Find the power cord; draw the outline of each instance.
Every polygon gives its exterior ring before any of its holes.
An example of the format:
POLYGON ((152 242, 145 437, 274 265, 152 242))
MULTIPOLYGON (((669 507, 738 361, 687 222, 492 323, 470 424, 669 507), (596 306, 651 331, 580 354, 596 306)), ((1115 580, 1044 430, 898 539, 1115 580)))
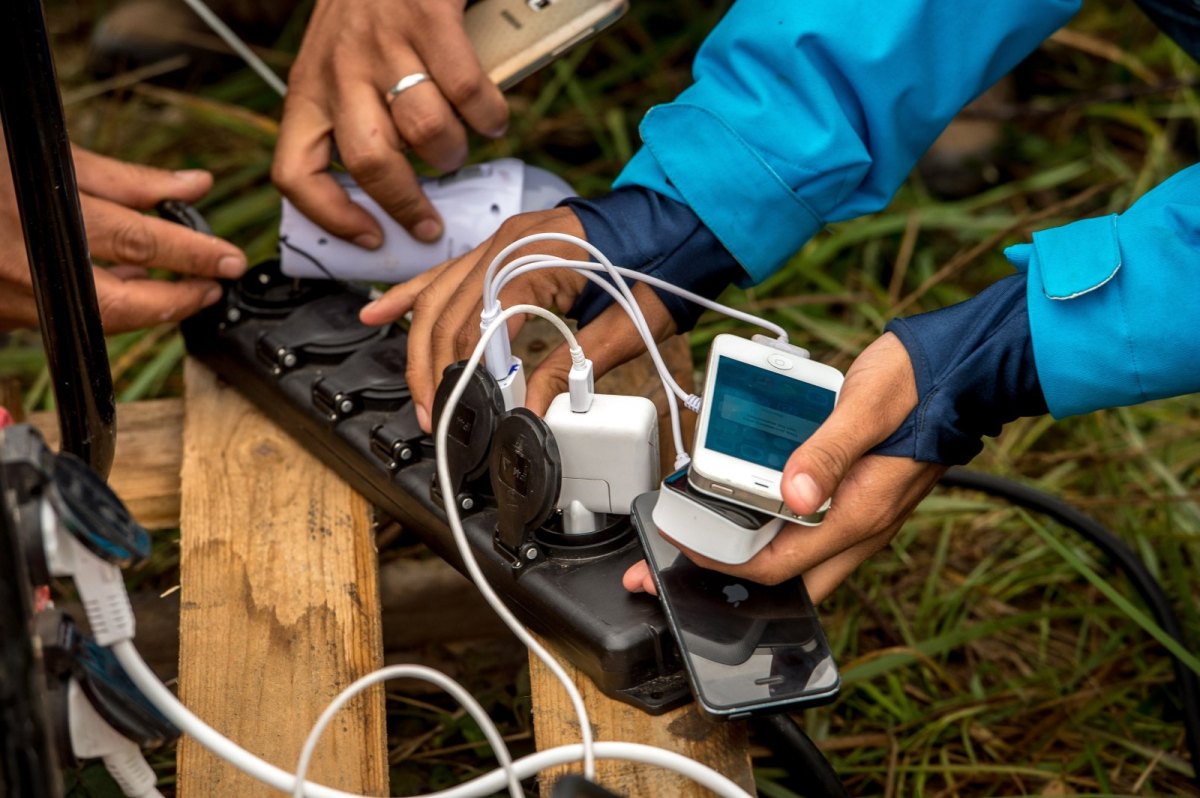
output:
MULTIPOLYGON (((1186 646, 1181 626, 1162 587, 1135 552, 1109 529, 1064 500, 1032 487, 1010 479, 957 466, 947 471, 940 481, 943 486, 977 491, 1004 499, 1013 504, 1045 515, 1076 532, 1103 552, 1125 575, 1150 610, 1155 620, 1163 631, 1182 646, 1186 646)), ((1187 747, 1193 768, 1193 780, 1200 787, 1200 677, 1173 652, 1168 649, 1173 665, 1175 680, 1178 687, 1187 747)))

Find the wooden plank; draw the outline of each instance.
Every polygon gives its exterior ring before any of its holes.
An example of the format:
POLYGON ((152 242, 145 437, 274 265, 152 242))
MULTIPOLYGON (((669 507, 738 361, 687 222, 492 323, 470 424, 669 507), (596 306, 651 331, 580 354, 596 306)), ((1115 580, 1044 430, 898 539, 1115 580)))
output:
MULTIPOLYGON (((702 716, 693 704, 655 718, 602 694, 584 674, 563 661, 568 674, 581 690, 597 740, 640 742, 676 751, 720 771, 753 794, 754 786, 749 754, 747 732, 744 722, 713 722, 702 716)), ((572 704, 553 674, 536 657, 530 657, 532 703, 536 744, 539 750, 580 742, 579 727, 572 704)), ((649 397, 659 409, 660 450, 664 475, 672 470, 674 451, 665 394, 649 355, 644 355, 606 374, 597 384, 597 391, 649 397)), ((709 793, 683 777, 664 770, 622 762, 597 762, 597 780, 607 788, 624 796, 705 796, 709 793)), ((536 318, 529 322, 514 347, 526 363, 535 363, 558 343, 556 331, 536 318)), ((692 390, 694 376, 690 348, 684 336, 676 336, 659 346, 666 365, 684 390, 692 390)), ((685 445, 690 447, 694 431, 695 414, 680 408, 685 445)), ((555 779, 576 768, 558 768, 542 775, 542 794, 548 794, 555 779)))
MULTIPOLYGON (((185 369, 186 394, 181 507, 181 583, 180 696, 202 718, 259 756, 290 770, 310 728, 330 699, 352 680, 382 665, 377 563, 367 502, 201 364, 189 360, 185 369)), ((388 790, 383 690, 373 690, 349 705, 326 735, 310 772, 313 779, 350 791, 383 794, 388 790)), ((179 746, 179 798, 277 795, 185 738, 179 746)))
MULTIPOLYGON (((585 674, 560 659, 568 675, 580 689, 596 740, 644 743, 675 751, 722 773, 753 795, 755 791, 749 751, 748 733, 744 722, 717 722, 705 718, 693 703, 657 717, 650 716, 631 706, 609 698, 600 692, 585 674)), ((530 664, 535 741, 539 750, 580 742, 578 721, 569 697, 547 667, 531 655, 530 664)), ((655 767, 610 760, 598 760, 595 779, 605 788, 622 796, 670 796, 674 798, 710 798, 711 793, 681 775, 655 767)), ((548 795, 554 782, 565 772, 582 772, 581 766, 552 769, 543 773, 540 782, 542 795, 548 795)))
MULTIPOLYGON (((183 402, 178 398, 118 404, 116 453, 109 482, 139 522, 148 529, 170 529, 178 526, 180 506, 180 472, 183 448, 183 402)), ((56 449, 59 444, 58 421, 55 412, 32 413, 28 420, 42 431, 50 445, 56 449)))

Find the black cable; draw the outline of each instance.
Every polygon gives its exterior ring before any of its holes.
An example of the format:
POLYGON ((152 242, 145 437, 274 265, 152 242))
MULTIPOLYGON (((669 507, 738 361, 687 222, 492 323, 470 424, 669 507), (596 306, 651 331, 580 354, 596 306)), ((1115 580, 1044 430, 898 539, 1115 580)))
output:
POLYGON ((63 450, 77 455, 103 477, 109 473, 115 447, 115 398, 73 163, 42 6, 39 0, 15 0, 0 4, 0 110, 43 340, 56 398, 63 450))
POLYGON ((795 757, 786 763, 789 772, 803 779, 801 793, 804 798, 848 798, 849 794, 831 764, 794 719, 785 712, 753 719, 752 724, 756 732, 762 736, 768 747, 773 751, 786 751, 795 757))
MULTIPOLYGON (((1150 610, 1156 622, 1171 637, 1186 647, 1180 624, 1167 596, 1158 582, 1133 550, 1106 527, 1063 500, 1037 489, 1013 480, 964 468, 952 468, 939 480, 942 486, 973 490, 1002 498, 1016 505, 1045 515, 1075 531, 1098 548, 1124 573, 1150 610)), ((1194 773, 1194 781, 1200 786, 1200 678, 1173 653, 1168 652, 1172 659, 1176 683, 1178 687, 1188 750, 1194 773)))

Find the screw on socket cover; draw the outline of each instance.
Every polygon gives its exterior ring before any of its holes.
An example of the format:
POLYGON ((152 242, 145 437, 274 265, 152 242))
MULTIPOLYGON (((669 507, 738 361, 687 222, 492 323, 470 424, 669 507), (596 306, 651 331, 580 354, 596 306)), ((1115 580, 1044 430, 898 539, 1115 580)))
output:
POLYGON ((407 360, 407 343, 396 330, 395 333, 371 342, 314 382, 312 389, 313 402, 333 423, 365 410, 392 412, 398 410, 411 395, 405 375, 407 360))
MULTIPOLYGON (((445 443, 445 453, 452 486, 438 486, 438 490, 457 495, 471 483, 487 473, 489 452, 499 419, 504 411, 502 394, 497 381, 482 368, 476 368, 471 374, 465 389, 452 414, 445 443)), ((444 371, 435 395, 432 417, 433 429, 437 430, 449 395, 463 374, 465 362, 449 365, 444 371)))
POLYGON ((561 489, 562 469, 558 448, 550 429, 542 419, 526 408, 516 408, 502 416, 493 439, 491 455, 491 480, 498 507, 498 521, 495 539, 496 547, 516 569, 541 558, 532 534, 552 516, 561 489))
POLYGON ((356 351, 360 346, 387 333, 388 327, 372 327, 362 324, 358 318, 359 310, 368 303, 366 297, 358 293, 344 292, 317 299, 299 308, 277 327, 261 337, 256 346, 259 357, 271 366, 276 376, 309 363, 326 363, 337 362, 356 351))
POLYGON ((370 436, 370 450, 391 471, 397 471, 422 459, 423 449, 430 445, 428 436, 420 429, 413 405, 409 404, 390 415, 387 421, 372 428, 370 436))
POLYGON ((323 280, 294 279, 282 274, 279 260, 270 260, 257 265, 231 284, 224 310, 222 326, 239 322, 246 318, 282 318, 300 307, 340 289, 337 285, 323 280))

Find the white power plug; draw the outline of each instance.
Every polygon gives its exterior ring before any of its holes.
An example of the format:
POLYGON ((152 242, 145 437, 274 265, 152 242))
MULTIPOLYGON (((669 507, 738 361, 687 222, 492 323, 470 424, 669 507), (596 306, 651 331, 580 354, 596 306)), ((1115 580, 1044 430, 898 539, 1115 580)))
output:
POLYGON ((587 412, 572 412, 572 394, 564 393, 555 397, 544 418, 554 435, 561 459, 563 479, 558 506, 565 511, 577 503, 591 513, 629 514, 633 498, 657 487, 659 482, 658 414, 654 403, 643 397, 595 394, 587 412))

